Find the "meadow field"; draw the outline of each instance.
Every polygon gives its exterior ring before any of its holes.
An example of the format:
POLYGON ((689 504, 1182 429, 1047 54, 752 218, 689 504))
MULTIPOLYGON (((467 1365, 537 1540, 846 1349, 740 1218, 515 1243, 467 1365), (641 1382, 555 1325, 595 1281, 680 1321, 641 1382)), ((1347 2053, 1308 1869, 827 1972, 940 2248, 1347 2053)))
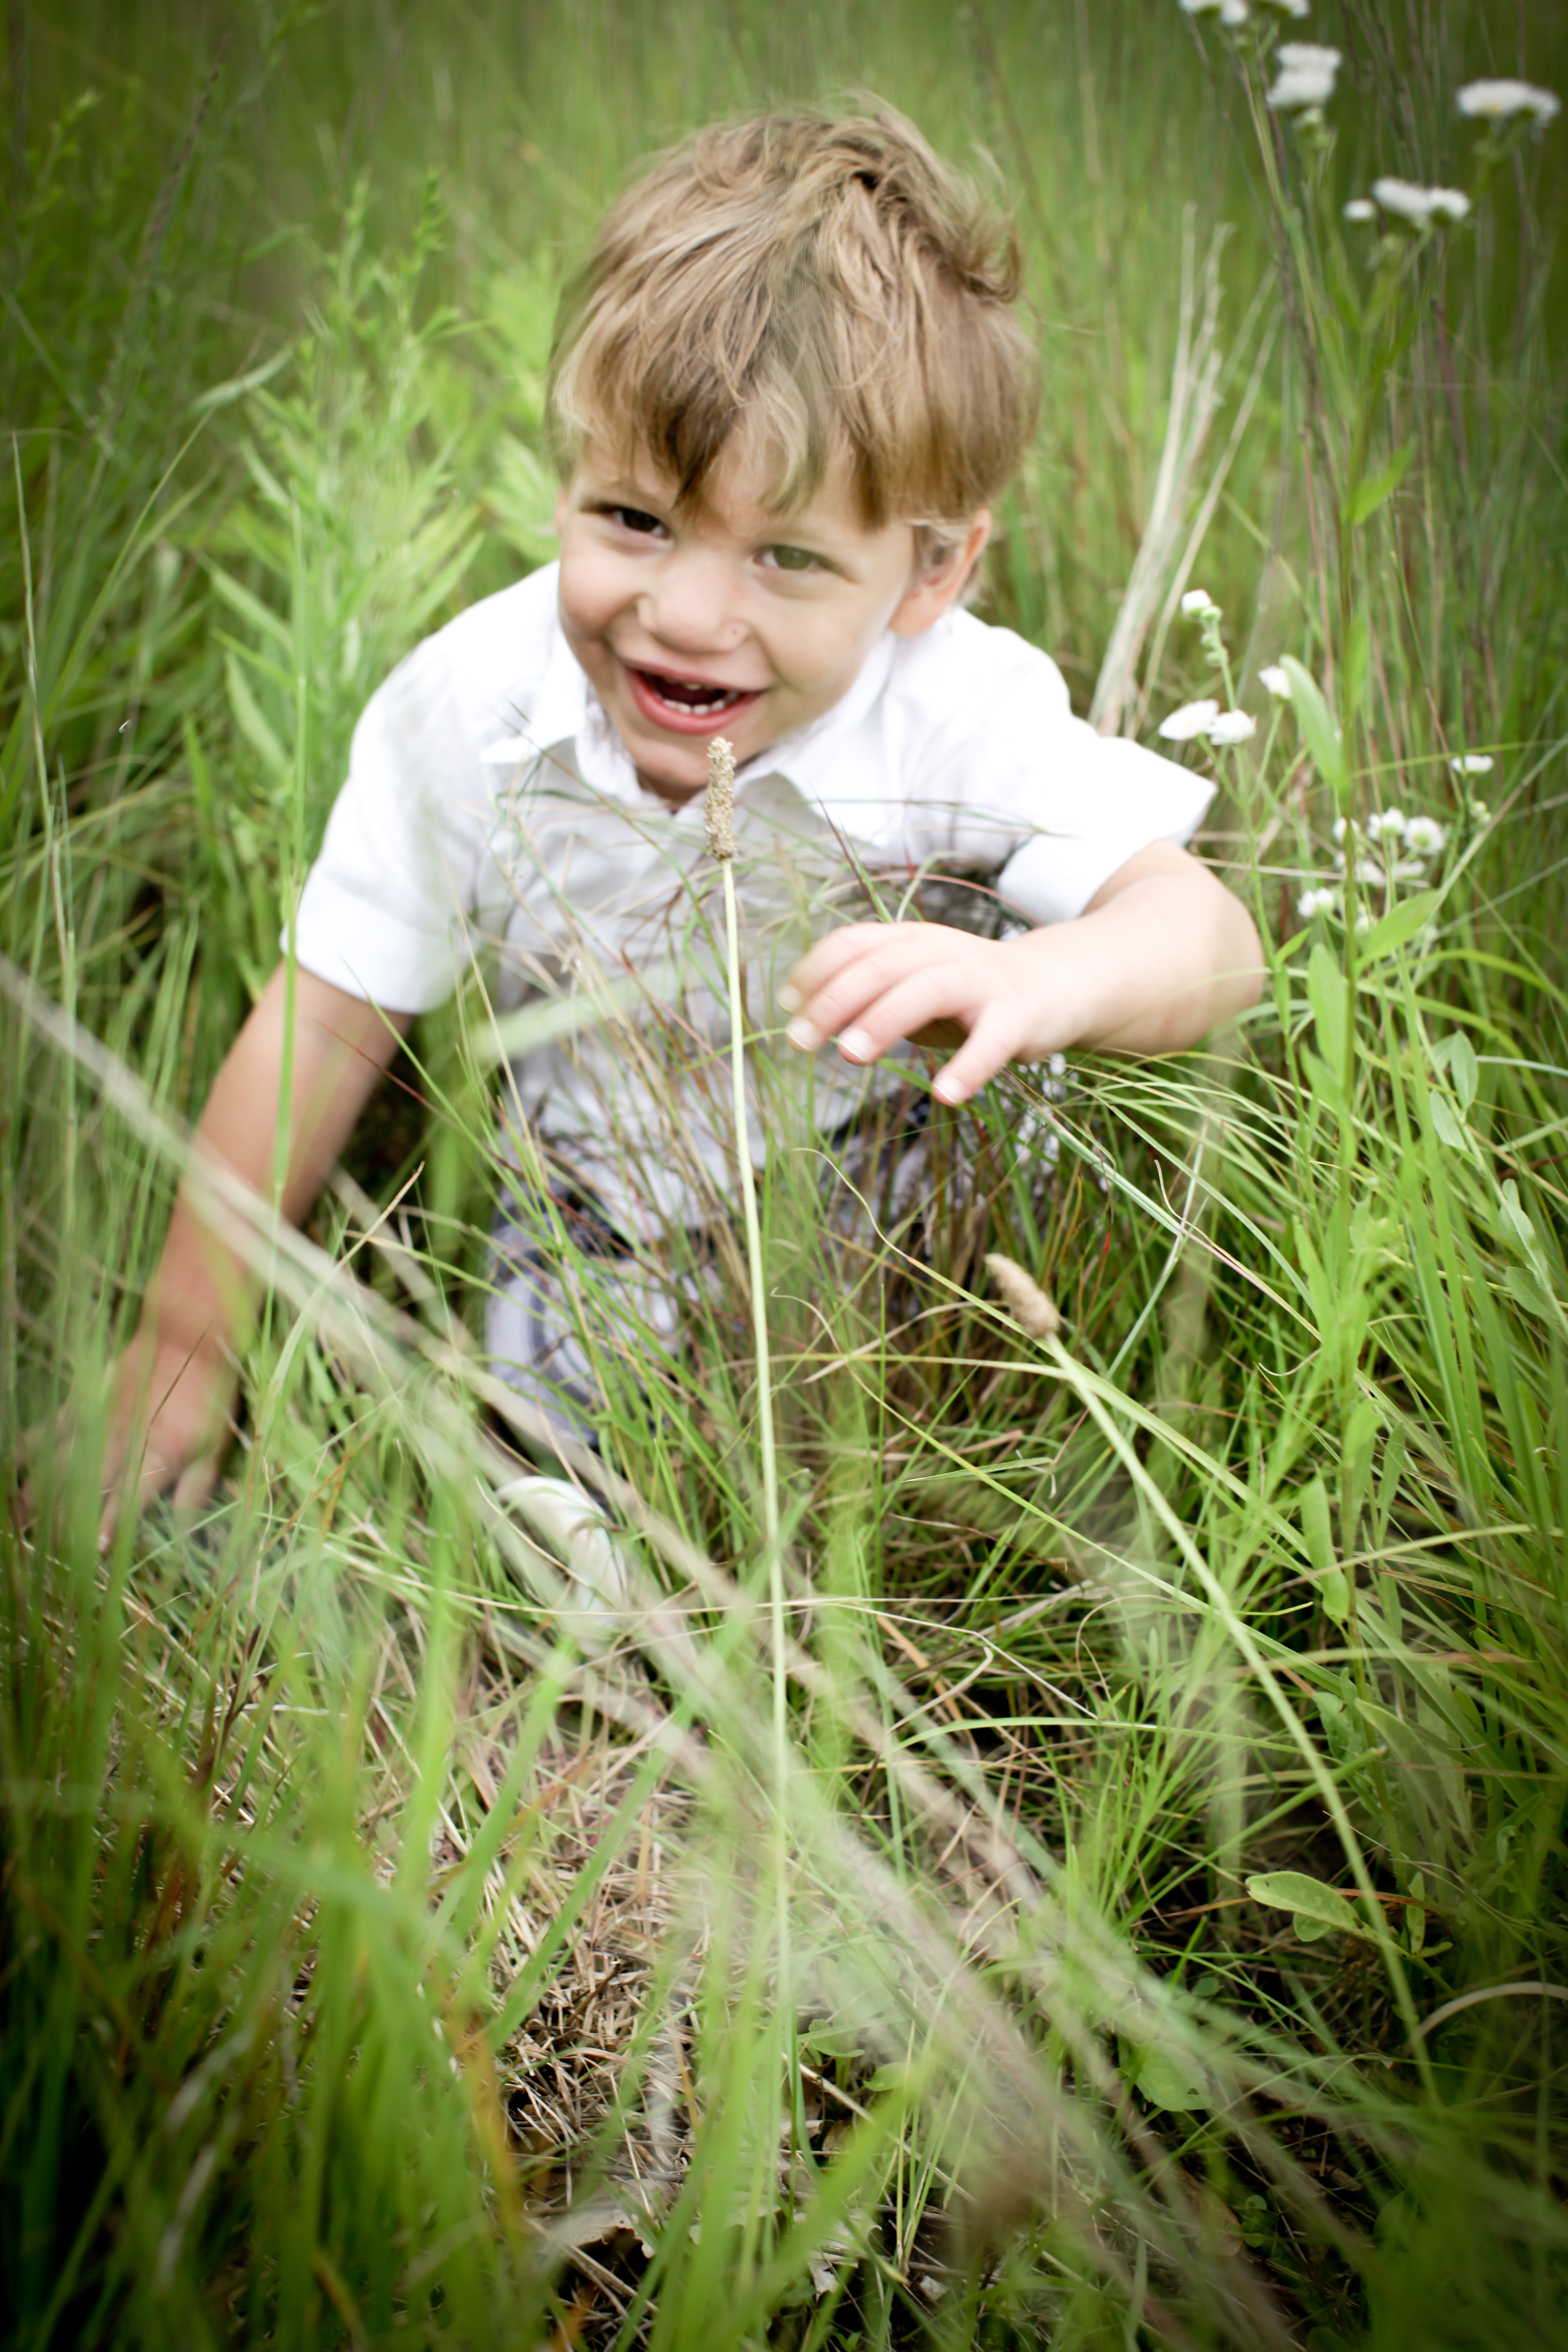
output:
MULTIPOLYGON (((1567 16, 1549 0, 511 0, 9 2, 0 346, 5 436, 0 593, 0 2339, 22 2352, 102 2347, 1128 2347, 1481 2352, 1568 2339, 1568 258, 1567 16), (269 1285, 246 1346, 235 1436, 212 1500, 100 1524, 103 1371, 132 1330, 197 1115, 317 846, 365 697, 422 635, 552 554, 542 396, 555 293, 637 160, 712 116, 849 93, 888 100, 1015 207, 1047 386, 1039 440, 1001 516, 980 608, 1053 653, 1081 711, 1220 780, 1200 848, 1254 909, 1271 962, 1261 1003, 1198 1053, 1017 1070, 927 1127, 915 1168, 875 1133, 836 1166, 804 1126, 766 1003, 746 1006, 769 1147, 753 1249, 718 1201, 677 1339, 662 1341, 546 1203, 537 1234, 568 1267, 603 1384, 595 1454, 569 1448, 639 1563, 625 1612, 587 1613, 531 1521, 498 1498, 542 1440, 489 1378, 480 1344, 509 1047, 603 1029, 657 1079, 687 1038, 628 982, 492 1016, 485 971, 413 1034, 303 1234, 237 1194, 213 1209, 269 1285), (1478 79, 1539 93, 1459 102, 1478 79)), ((718 893, 692 912, 699 961, 722 935, 718 893)))

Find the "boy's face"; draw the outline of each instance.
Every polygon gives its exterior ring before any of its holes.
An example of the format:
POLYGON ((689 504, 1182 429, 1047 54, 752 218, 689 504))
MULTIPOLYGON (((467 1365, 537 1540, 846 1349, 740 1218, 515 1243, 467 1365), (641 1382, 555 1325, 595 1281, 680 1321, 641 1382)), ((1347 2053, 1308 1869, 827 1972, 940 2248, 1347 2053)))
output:
POLYGON ((710 739, 726 735, 741 765, 829 709, 846 694, 883 631, 919 635, 952 604, 987 534, 988 517, 977 516, 962 547, 931 569, 916 569, 913 527, 896 521, 870 530, 860 521, 846 484, 831 476, 809 506, 783 520, 766 504, 771 476, 738 435, 695 509, 677 510, 672 485, 645 459, 621 463, 591 440, 584 447, 556 510, 561 541, 560 613, 568 640, 646 785, 678 804, 705 789, 710 739))

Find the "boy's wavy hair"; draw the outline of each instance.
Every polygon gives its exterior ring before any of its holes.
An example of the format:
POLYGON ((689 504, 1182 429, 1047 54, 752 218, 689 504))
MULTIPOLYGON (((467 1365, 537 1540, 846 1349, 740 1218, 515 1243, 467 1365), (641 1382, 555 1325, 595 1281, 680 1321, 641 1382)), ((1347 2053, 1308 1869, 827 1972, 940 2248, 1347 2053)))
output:
POLYGON ((784 515, 811 500, 833 465, 845 460, 865 526, 910 520, 930 562, 967 519, 994 499, 1019 467, 1038 411, 1036 351, 1015 313, 1021 270, 1013 226, 900 115, 879 105, 863 117, 784 112, 706 129, 657 160, 607 213, 587 263, 562 297, 551 358, 549 413, 553 454, 564 475, 587 434, 622 457, 642 449, 678 487, 681 501, 696 501, 736 427, 761 428, 779 459, 773 504, 784 515))

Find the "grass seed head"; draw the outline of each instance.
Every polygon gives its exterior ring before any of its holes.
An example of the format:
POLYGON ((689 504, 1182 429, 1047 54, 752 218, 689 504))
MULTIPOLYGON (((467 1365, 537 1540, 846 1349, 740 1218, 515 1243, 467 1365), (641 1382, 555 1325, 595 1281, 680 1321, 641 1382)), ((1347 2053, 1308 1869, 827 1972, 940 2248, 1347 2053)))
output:
POLYGON ((726 862, 734 858, 735 845, 732 820, 733 814, 735 761, 732 744, 723 736, 716 736, 710 740, 709 757, 709 778, 704 804, 705 833, 710 854, 717 860, 726 862))
POLYGON ((1007 1255, 995 1252, 987 1254, 984 1261, 1011 1315, 1028 1337, 1041 1341, 1056 1337, 1061 1326, 1061 1315, 1052 1300, 1026 1271, 1007 1255))

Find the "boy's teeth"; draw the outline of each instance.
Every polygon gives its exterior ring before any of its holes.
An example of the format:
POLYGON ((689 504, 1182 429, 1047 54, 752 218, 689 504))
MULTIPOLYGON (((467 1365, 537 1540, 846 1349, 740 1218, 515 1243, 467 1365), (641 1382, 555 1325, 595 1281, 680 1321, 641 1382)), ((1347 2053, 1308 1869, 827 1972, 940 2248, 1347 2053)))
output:
POLYGON ((676 681, 645 672, 659 698, 691 715, 707 715, 725 709, 741 698, 740 689, 715 689, 701 680, 676 681))

